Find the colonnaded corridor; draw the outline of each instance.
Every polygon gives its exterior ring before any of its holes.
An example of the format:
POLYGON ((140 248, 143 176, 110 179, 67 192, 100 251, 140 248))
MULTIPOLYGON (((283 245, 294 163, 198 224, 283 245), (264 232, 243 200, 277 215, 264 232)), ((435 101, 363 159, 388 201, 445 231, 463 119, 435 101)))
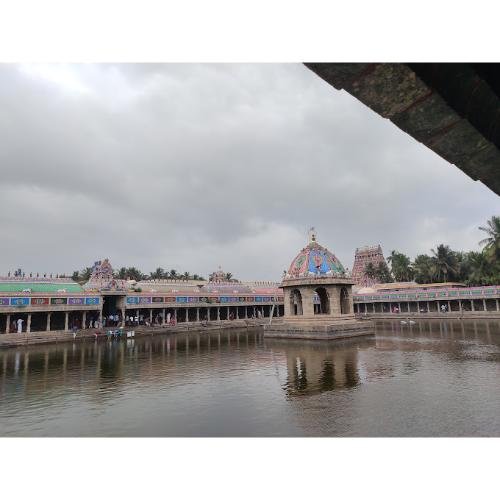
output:
POLYGON ((260 329, 213 333, 166 334, 150 338, 38 346, 0 351, 0 436, 500 436, 500 321, 423 321, 404 325, 399 321, 378 321, 375 337, 344 342, 323 342, 264 339, 260 329))

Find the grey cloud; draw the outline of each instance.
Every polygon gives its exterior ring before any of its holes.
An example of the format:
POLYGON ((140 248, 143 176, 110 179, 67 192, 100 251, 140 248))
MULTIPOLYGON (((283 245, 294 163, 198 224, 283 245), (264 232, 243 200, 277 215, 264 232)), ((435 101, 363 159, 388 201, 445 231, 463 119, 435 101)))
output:
POLYGON ((2 271, 21 265, 27 270, 69 271, 88 265, 97 258, 109 257, 115 266, 136 265, 148 272, 158 265, 208 275, 218 264, 242 279, 276 279, 305 242, 308 226, 316 225, 320 241, 336 253, 344 264, 351 268, 355 246, 381 242, 386 253, 395 247, 413 256, 441 242, 463 249, 477 248, 478 226, 498 210, 498 198, 485 187, 473 181, 344 92, 336 91, 301 65, 194 65, 190 64, 128 65, 75 65, 62 68, 62 74, 53 78, 50 67, 43 70, 6 65, 0 66, 1 148, 0 222, 2 230, 2 271))

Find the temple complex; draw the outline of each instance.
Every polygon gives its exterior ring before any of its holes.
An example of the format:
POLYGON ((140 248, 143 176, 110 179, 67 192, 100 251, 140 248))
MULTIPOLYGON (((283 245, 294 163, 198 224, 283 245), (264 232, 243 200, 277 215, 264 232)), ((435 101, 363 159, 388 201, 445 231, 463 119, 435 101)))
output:
POLYGON ((356 286, 357 285, 363 287, 371 286, 380 282, 374 277, 368 276, 366 272, 366 266, 371 263, 375 269, 381 264, 387 265, 380 245, 376 245, 374 246, 367 246, 356 249, 354 263, 352 273, 352 278, 356 286))
MULTIPOLYGON (((83 286, 70 279, 46 274, 25 274, 20 269, 5 277, 0 277, 0 333, 67 331, 105 325, 106 318, 118 316, 118 324, 129 325, 132 317, 134 324, 164 326, 180 323, 229 322, 243 326, 267 323, 265 336, 301 338, 336 338, 361 334, 371 321, 360 321, 355 318, 394 317, 399 314, 406 316, 435 317, 500 317, 500 286, 467 287, 460 283, 423 284, 403 283, 371 284, 353 291, 355 280, 329 250, 318 244, 313 230, 308 243, 293 260, 281 283, 269 281, 241 282, 219 269, 210 275, 209 281, 173 279, 137 281, 116 279, 110 261, 106 259, 95 262, 90 278, 83 286)), ((368 262, 383 261, 382 249, 378 246, 357 250, 357 268, 368 262)))
POLYGON ((60 331, 69 331, 73 328, 84 329, 105 326, 107 317, 114 316, 113 325, 126 324, 132 317, 134 325, 149 325, 164 326, 180 323, 194 323, 231 321, 242 326, 252 319, 258 321, 271 316, 283 316, 283 293, 274 282, 241 283, 235 280, 228 281, 226 273, 213 273, 217 278, 211 281, 178 280, 147 280, 139 282, 116 279, 109 259, 95 262, 89 281, 82 286, 68 278, 27 277, 20 273, 0 279, 0 333, 22 333, 60 331))
POLYGON ((308 245, 302 249, 292 262, 281 284, 284 295, 284 316, 282 322, 265 325, 265 335, 269 337, 323 339, 330 340, 372 334, 373 323, 366 321, 361 321, 356 319, 354 314, 352 288, 354 282, 335 255, 316 241, 316 234, 313 227, 310 232, 308 245))

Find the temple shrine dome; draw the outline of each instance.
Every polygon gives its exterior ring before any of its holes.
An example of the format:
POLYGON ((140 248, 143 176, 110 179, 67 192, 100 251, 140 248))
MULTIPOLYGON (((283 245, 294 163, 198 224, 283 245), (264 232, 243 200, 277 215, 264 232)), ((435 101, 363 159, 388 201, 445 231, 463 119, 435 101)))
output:
POLYGON ((309 244, 301 250, 297 256, 293 260, 284 279, 310 278, 319 277, 347 277, 346 270, 336 256, 326 248, 320 245, 316 240, 316 234, 313 227, 309 233, 309 244))

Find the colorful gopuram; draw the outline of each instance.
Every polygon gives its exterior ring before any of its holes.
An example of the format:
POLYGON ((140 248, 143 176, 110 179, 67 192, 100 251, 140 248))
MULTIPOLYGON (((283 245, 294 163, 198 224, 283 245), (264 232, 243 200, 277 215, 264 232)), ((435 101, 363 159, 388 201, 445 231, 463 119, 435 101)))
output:
POLYGON ((367 246, 356 249, 354 263, 352 271, 352 278, 356 286, 367 287, 379 283, 379 282, 376 278, 368 276, 366 272, 366 266, 372 264, 375 269, 381 264, 387 265, 380 245, 373 246, 367 246))
POLYGON ((84 286, 84 290, 125 290, 129 286, 126 280, 121 280, 114 277, 113 269, 108 259, 107 258, 103 260, 94 262, 94 263, 89 281, 84 286))

